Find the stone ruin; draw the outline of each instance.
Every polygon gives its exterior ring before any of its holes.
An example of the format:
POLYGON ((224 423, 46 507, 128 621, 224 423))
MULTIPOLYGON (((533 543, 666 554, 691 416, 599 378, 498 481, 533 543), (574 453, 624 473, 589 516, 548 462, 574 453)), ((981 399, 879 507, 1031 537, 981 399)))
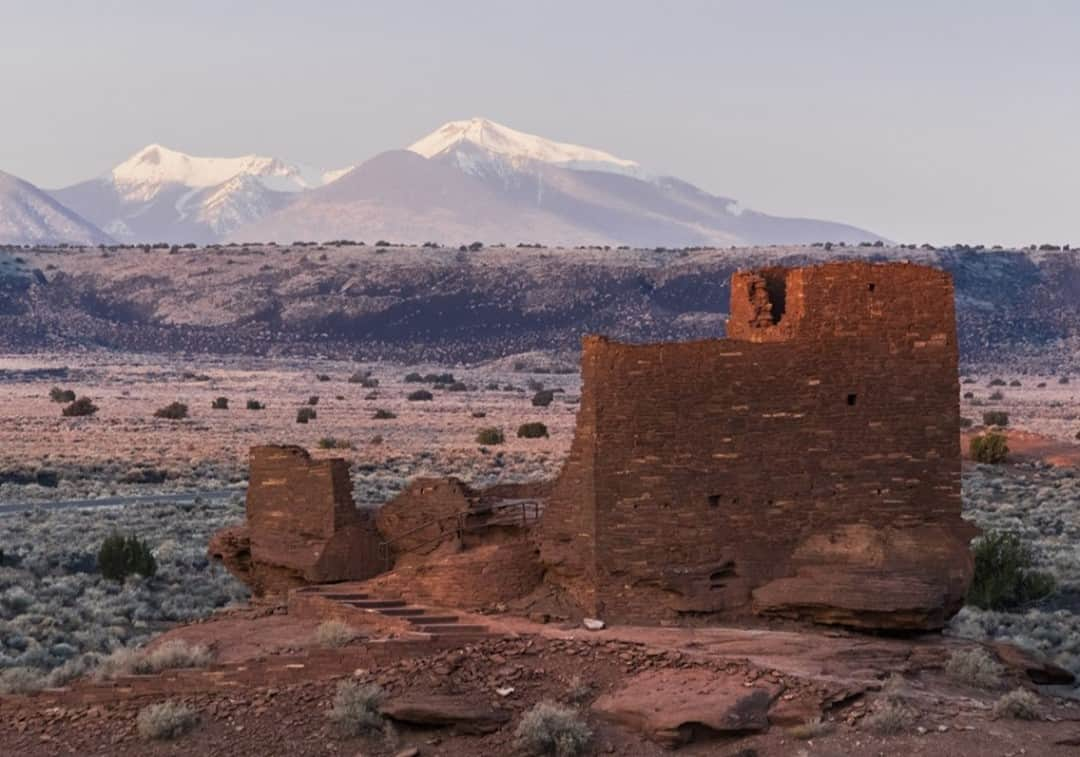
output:
POLYGON ((969 543, 976 529, 961 518, 958 369, 953 284, 947 272, 913 264, 848 262, 798 268, 774 268, 733 274, 727 338, 684 343, 622 344, 591 335, 583 340, 581 401, 570 456, 555 482, 474 490, 456 479, 419 479, 374 514, 353 508, 344 460, 313 461, 297 448, 253 448, 246 525, 215 536, 210 551, 258 591, 277 591, 307 583, 369 579, 374 590, 452 607, 488 606, 547 592, 587 615, 614 622, 667 623, 698 617, 724 621, 773 616, 870 629, 917 630, 940 628, 961 606, 973 569, 969 543))

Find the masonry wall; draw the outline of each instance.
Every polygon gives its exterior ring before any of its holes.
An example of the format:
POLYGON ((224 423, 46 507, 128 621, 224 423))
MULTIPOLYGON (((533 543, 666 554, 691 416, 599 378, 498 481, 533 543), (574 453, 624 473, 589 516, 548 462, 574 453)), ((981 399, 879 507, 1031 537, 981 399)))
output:
MULTIPOLYGON (((585 608, 611 620, 653 620, 693 613, 745 614, 754 609, 754 592, 800 574, 804 557, 833 566, 811 579, 819 584, 859 584, 852 576, 896 574, 894 587, 909 605, 932 602, 949 608, 960 600, 970 572, 965 530, 961 520, 957 355, 952 280, 941 271, 914 265, 845 263, 798 269, 740 273, 733 276, 729 339, 632 346, 590 336, 584 341, 582 405, 573 451, 545 515, 543 554, 551 580, 567 589, 585 608), (918 541, 907 537, 921 529, 935 535, 920 559, 918 541), (806 547, 822 534, 840 544, 832 551, 806 547)), ((791 601, 773 593, 769 601, 780 607, 791 601)))

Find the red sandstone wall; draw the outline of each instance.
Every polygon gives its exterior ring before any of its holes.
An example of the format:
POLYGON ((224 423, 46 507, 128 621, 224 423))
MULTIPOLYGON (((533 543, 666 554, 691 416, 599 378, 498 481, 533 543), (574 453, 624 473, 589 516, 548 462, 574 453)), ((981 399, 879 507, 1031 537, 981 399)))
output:
POLYGON ((942 271, 911 265, 852 263, 797 269, 787 275, 783 317, 775 325, 754 327, 745 274, 733 276, 730 339, 653 345, 624 345, 591 336, 584 341, 582 405, 571 456, 545 514, 543 556, 551 578, 610 620, 660 618, 679 612, 718 611, 733 615, 749 612, 754 589, 800 570, 792 555, 808 538, 862 524, 889 531, 930 525, 956 534, 919 568, 916 542, 905 541, 901 557, 892 557, 895 538, 878 547, 889 555, 844 554, 828 557, 858 570, 912 572, 913 593, 961 596, 971 565, 955 560, 950 548, 969 534, 961 534, 957 356, 952 280, 942 271))
POLYGON ((379 555, 379 538, 371 516, 356 509, 353 502, 347 462, 341 459, 313 460, 303 448, 289 446, 252 447, 246 508, 251 560, 254 566, 270 566, 283 575, 294 572, 297 581, 319 582, 368 578, 386 568, 379 555))
POLYGON ((451 516, 465 512, 469 507, 472 491, 462 482, 455 478, 422 478, 413 480, 399 495, 379 509, 376 518, 377 525, 383 539, 391 543, 393 554, 417 551, 431 551, 439 545, 439 536, 456 530, 456 523, 451 516))

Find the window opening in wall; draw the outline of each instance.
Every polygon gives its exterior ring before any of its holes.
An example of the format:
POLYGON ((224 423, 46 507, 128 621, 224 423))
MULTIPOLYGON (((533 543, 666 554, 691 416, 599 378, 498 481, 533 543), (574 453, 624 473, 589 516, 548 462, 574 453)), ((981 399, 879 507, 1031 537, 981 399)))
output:
POLYGON ((874 292, 875 290, 875 283, 872 282, 868 284, 868 291, 870 292, 874 292))
POLYGON ((771 306, 771 310, 770 314, 773 324, 778 324, 781 320, 785 312, 786 306, 786 273, 778 274, 765 274, 765 286, 771 306))
POLYGON ((708 499, 708 504, 710 508, 719 508, 721 498, 720 495, 709 495, 707 499, 708 499))
POLYGON ((857 399, 857 395, 853 393, 849 393, 846 399, 847 405, 851 406, 855 406, 857 399))

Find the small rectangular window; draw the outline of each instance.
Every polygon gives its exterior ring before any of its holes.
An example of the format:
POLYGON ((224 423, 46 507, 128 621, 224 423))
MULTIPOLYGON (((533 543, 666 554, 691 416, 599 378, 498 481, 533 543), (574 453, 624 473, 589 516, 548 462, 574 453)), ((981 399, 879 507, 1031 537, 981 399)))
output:
POLYGON ((848 406, 855 406, 857 399, 857 395, 853 393, 849 393, 846 399, 848 406))
POLYGON ((719 508, 721 498, 720 495, 709 495, 707 499, 708 499, 708 504, 710 508, 719 508))

